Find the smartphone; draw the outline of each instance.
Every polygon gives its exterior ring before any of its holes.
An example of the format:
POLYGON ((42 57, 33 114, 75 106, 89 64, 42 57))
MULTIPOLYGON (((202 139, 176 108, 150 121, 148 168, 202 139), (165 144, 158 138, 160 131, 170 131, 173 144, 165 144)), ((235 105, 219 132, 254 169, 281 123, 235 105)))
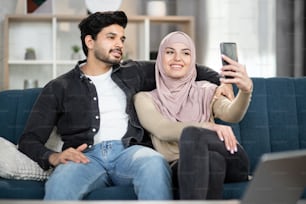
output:
MULTIPOLYGON (((234 60, 238 62, 237 48, 237 44, 233 42, 221 42, 220 44, 220 48, 221 54, 225 55, 234 60)), ((228 65, 228 63, 224 60, 222 58, 222 63, 223 67, 224 65, 228 65)), ((228 76, 225 78, 233 78, 228 76)))

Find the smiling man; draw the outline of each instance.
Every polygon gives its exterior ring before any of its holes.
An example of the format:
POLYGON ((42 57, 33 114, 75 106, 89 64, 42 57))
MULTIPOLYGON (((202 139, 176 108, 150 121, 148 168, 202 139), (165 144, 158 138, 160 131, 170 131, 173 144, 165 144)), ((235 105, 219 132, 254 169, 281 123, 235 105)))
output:
POLYGON ((137 119, 130 97, 137 89, 150 89, 154 84, 140 81, 148 78, 147 74, 154 76, 149 69, 143 69, 141 65, 123 68, 118 65, 122 59, 125 37, 125 29, 127 22, 127 18, 124 12, 120 11, 113 12, 100 12, 90 15, 79 24, 83 50, 88 59, 79 62, 73 70, 48 83, 43 89, 33 109, 22 137, 19 144, 19 149, 37 162, 44 169, 55 168, 52 174, 46 183, 44 200, 76 200, 81 199, 91 191, 95 189, 115 185, 133 185, 138 198, 144 200, 167 200, 172 198, 171 185, 171 175, 169 167, 165 159, 153 149, 139 144, 145 144, 144 132, 137 119), (62 152, 54 152, 44 146, 55 125, 64 143, 62 152), (139 80, 135 85, 130 82, 139 80), (134 86, 132 90, 127 84, 134 86))

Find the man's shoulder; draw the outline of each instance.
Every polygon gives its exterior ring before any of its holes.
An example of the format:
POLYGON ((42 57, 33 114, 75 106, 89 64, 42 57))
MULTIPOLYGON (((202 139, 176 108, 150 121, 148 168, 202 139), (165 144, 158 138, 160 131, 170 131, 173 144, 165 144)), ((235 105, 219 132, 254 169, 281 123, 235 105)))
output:
POLYGON ((60 90, 67 89, 71 89, 71 87, 76 87, 78 83, 78 81, 81 81, 81 75, 75 72, 75 69, 71 69, 71 70, 51 80, 45 85, 44 89, 47 89, 52 90, 56 92, 59 92, 60 90))
POLYGON ((150 61, 138 61, 128 60, 130 61, 122 62, 119 66, 119 67, 114 69, 114 74, 124 78, 130 79, 133 78, 139 78, 139 80, 145 80, 143 79, 149 80, 154 77, 155 63, 150 61))
POLYGON ((155 66, 155 61, 141 60, 125 60, 127 61, 123 61, 120 65, 120 67, 125 68, 131 67, 146 68, 146 67, 151 68, 155 66))

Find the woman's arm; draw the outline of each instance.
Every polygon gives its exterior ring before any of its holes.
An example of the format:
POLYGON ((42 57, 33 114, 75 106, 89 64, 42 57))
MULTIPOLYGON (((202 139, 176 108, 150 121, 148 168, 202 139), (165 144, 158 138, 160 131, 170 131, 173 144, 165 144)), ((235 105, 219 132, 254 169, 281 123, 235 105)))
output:
POLYGON ((214 117, 219 118, 227 122, 239 122, 244 116, 248 108, 251 98, 253 86, 252 80, 251 80, 246 71, 245 66, 225 56, 222 56, 224 60, 226 60, 229 64, 222 67, 221 71, 222 70, 221 74, 225 76, 229 76, 232 78, 222 78, 221 81, 227 84, 236 84, 239 89, 238 94, 232 102, 229 101, 222 97, 217 98, 213 104, 213 109, 214 117))
POLYGON ((206 124, 202 124, 193 122, 178 122, 172 121, 162 115, 157 109, 154 104, 152 99, 149 95, 144 92, 138 92, 134 97, 134 102, 137 114, 141 125, 148 131, 155 136, 161 140, 168 141, 178 141, 182 132, 184 128, 189 126, 204 127, 206 124))
POLYGON ((236 123, 242 120, 249 106, 251 99, 252 92, 244 92, 240 90, 239 91, 237 95, 233 101, 231 101, 225 97, 221 96, 216 98, 213 103, 213 112, 214 118, 218 118, 226 122, 236 123))
POLYGON ((178 142, 182 132, 185 127, 192 126, 210 129, 211 130, 216 131, 220 140, 224 141, 227 150, 233 153, 237 150, 237 141, 233 132, 230 126, 215 124, 211 122, 205 122, 201 123, 195 122, 179 122, 171 121, 163 116, 156 108, 151 97, 144 92, 140 92, 134 96, 134 102, 137 114, 141 124, 145 129, 160 140, 169 142, 173 141, 178 142))

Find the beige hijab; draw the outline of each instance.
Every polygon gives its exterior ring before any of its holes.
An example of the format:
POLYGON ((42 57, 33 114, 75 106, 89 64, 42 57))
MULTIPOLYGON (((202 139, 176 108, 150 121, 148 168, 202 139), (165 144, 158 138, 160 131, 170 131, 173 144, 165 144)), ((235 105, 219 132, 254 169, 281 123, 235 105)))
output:
POLYGON ((206 81, 196 82, 196 71, 195 60, 196 56, 194 43, 188 35, 182 32, 173 32, 169 34, 161 41, 156 62, 155 72, 156 78, 156 89, 150 92, 156 106, 163 115, 173 121, 179 121, 183 122, 192 121, 199 122, 208 121, 211 113, 210 106, 216 87, 217 86, 206 81), (180 79, 172 79, 165 74, 162 62, 162 58, 166 47, 170 47, 175 43, 184 43, 191 51, 191 63, 189 71, 186 76, 180 79))

